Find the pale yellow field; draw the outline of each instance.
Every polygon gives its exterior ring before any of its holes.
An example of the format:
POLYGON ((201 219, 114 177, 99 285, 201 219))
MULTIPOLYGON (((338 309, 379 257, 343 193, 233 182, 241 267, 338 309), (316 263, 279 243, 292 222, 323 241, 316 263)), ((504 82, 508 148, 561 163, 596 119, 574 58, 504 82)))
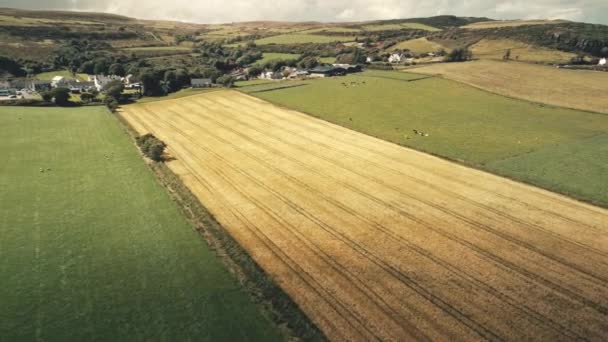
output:
POLYGON ((420 38, 401 42, 394 46, 389 49, 393 51, 396 50, 403 50, 407 49, 416 54, 421 54, 425 53, 436 52, 441 49, 443 49, 447 52, 451 51, 451 49, 445 47, 435 42, 429 40, 425 37, 420 38))
POLYGON ((448 63, 438 64, 407 70, 411 72, 438 75, 496 93, 508 96, 552 105, 604 113, 608 113, 608 73, 602 72, 575 70, 558 69, 554 67, 514 62, 508 62, 485 60, 462 63, 448 63))
POLYGON ((567 22, 563 20, 514 20, 510 21, 506 20, 507 21, 497 21, 479 22, 470 24, 462 27, 462 28, 473 29, 483 29, 492 28, 509 27, 513 27, 529 25, 538 25, 557 24, 567 22))
POLYGON ((168 163, 230 233, 333 341, 391 340, 396 341, 559 340, 603 340, 608 329, 608 211, 381 141, 234 91, 219 91, 187 98, 126 106, 122 114, 139 133, 151 132, 166 142, 176 160, 168 163))
POLYGON ((507 39, 496 39, 498 40, 483 39, 470 48, 475 58, 484 59, 496 59, 501 60, 505 54, 506 50, 511 49, 511 59, 520 61, 554 63, 565 63, 570 62, 573 57, 576 57, 576 54, 539 47, 513 40, 507 39))

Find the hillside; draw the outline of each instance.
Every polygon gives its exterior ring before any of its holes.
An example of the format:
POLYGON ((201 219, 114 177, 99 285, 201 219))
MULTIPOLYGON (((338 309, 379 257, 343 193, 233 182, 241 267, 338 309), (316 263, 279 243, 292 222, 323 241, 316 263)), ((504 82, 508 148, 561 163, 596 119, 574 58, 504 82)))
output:
MULTIPOLYGON (((568 63, 574 58, 593 60, 608 53, 608 26, 560 21, 498 21, 487 18, 463 17, 445 15, 433 17, 341 23, 260 21, 219 24, 202 24, 155 20, 141 20, 112 14, 57 11, 31 11, 11 9, 0 9, 0 56, 7 57, 12 68, 0 65, 0 74, 18 77, 52 71, 67 71, 86 74, 109 73, 143 75, 146 71, 153 79, 161 80, 167 72, 186 74, 191 78, 199 77, 215 79, 239 69, 254 65, 279 69, 287 63, 294 66, 306 57, 316 58, 316 62, 335 61, 354 64, 363 63, 370 57, 380 63, 386 63, 390 52, 397 50, 406 50, 418 57, 427 53, 446 52, 463 46, 472 50, 476 59, 499 59, 510 48, 514 59, 535 63, 568 63), (300 56, 298 60, 282 61, 263 59, 264 54, 295 54, 300 56), (15 65, 19 66, 25 71, 14 73, 15 65)), ((174 91, 190 82, 183 77, 169 89, 161 89, 159 83, 147 95, 174 91)))

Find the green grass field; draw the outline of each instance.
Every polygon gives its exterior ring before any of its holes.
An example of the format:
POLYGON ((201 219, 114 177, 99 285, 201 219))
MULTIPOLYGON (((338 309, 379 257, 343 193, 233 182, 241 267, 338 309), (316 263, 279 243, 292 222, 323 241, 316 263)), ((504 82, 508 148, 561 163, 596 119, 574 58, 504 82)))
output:
POLYGON ((263 58, 255 62, 256 65, 263 65, 268 62, 276 60, 295 60, 299 59, 301 55, 300 54, 278 53, 263 53, 263 58))
MULTIPOLYGON (((606 149, 593 143, 591 137, 608 132, 608 115, 597 114, 542 105, 496 95, 462 84, 439 78, 419 79, 421 75, 381 71, 372 71, 352 76, 301 82, 302 86, 269 91, 272 85, 248 87, 242 90, 266 100, 302 111, 340 125, 399 144, 455 160, 587 200, 608 205, 608 192, 606 188, 607 170, 601 161, 607 160, 606 149), (428 138, 413 134, 414 129, 428 133, 428 138), (569 163, 569 155, 576 161, 567 167, 559 167, 560 163, 569 163), (550 175, 543 164, 554 165, 550 175)), ((290 82, 294 87, 298 82, 290 82)))
POLYGON ((273 36, 257 40, 254 42, 258 45, 262 45, 275 44, 279 45, 284 44, 294 44, 317 43, 345 42, 355 41, 355 36, 347 36, 343 37, 335 36, 328 36, 309 34, 300 34, 295 33, 291 34, 288 34, 273 36))
POLYGON ((234 278, 210 251, 206 244, 180 214, 177 207, 140 158, 131 140, 111 115, 102 106, 71 109, 47 108, 0 107, 0 141, 4 149, 0 177, 0 341, 217 341, 280 340, 280 335, 241 289, 234 278))

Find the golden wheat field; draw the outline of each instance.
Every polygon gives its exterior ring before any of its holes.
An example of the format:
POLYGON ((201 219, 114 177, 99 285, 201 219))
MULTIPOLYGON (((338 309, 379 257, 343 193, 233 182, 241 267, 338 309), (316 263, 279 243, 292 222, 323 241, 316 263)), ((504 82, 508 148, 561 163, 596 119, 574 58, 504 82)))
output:
POLYGON ((608 113, 608 98, 607 94, 608 76, 607 72, 576 70, 558 69, 554 67, 523 63, 486 60, 481 60, 472 62, 436 64, 408 70, 410 72, 441 76, 502 95, 552 105, 603 113, 608 113))
POLYGON ((228 231, 275 280, 332 341, 394 340, 448 341, 498 340, 603 340, 608 332, 608 211, 385 142, 234 91, 218 91, 179 99, 126 106, 120 114, 140 133, 150 132, 166 142, 175 160, 168 163, 228 231))

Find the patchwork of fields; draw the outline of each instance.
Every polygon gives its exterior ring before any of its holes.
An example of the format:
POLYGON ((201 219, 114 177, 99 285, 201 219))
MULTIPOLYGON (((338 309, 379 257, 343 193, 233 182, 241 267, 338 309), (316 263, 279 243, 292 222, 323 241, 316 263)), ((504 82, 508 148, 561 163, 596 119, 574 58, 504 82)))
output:
MULTIPOLYGON (((608 188, 606 168, 600 161, 608 159, 606 149, 587 143, 585 153, 575 153, 571 146, 608 132, 608 115, 552 107, 508 98, 482 91, 458 82, 418 74, 394 72, 370 71, 355 76, 291 83, 289 88, 284 84, 268 84, 241 89, 258 97, 376 137, 471 165, 583 199, 591 202, 608 206, 608 188), (544 164, 548 162, 561 162, 570 166, 556 168, 548 174, 544 164), (537 155, 538 164, 524 161, 537 155), (413 130, 428 133, 427 137, 415 134, 413 130)), ((604 98, 595 101, 600 104, 604 98)))
POLYGON ((3 147, 3 160, 0 169, 0 341, 113 341, 194 340, 198 341, 281 340, 277 330, 258 310, 237 282, 183 217, 164 189, 159 185, 138 154, 131 140, 104 107, 93 107, 73 109, 53 108, 0 107, 0 142, 3 147))
POLYGON ((169 163, 221 223, 276 280, 332 340, 502 340, 602 340, 608 327, 606 316, 608 309, 608 211, 401 147, 232 91, 219 91, 181 99, 125 107, 122 114, 140 133, 151 132, 167 142, 176 160, 169 163))

